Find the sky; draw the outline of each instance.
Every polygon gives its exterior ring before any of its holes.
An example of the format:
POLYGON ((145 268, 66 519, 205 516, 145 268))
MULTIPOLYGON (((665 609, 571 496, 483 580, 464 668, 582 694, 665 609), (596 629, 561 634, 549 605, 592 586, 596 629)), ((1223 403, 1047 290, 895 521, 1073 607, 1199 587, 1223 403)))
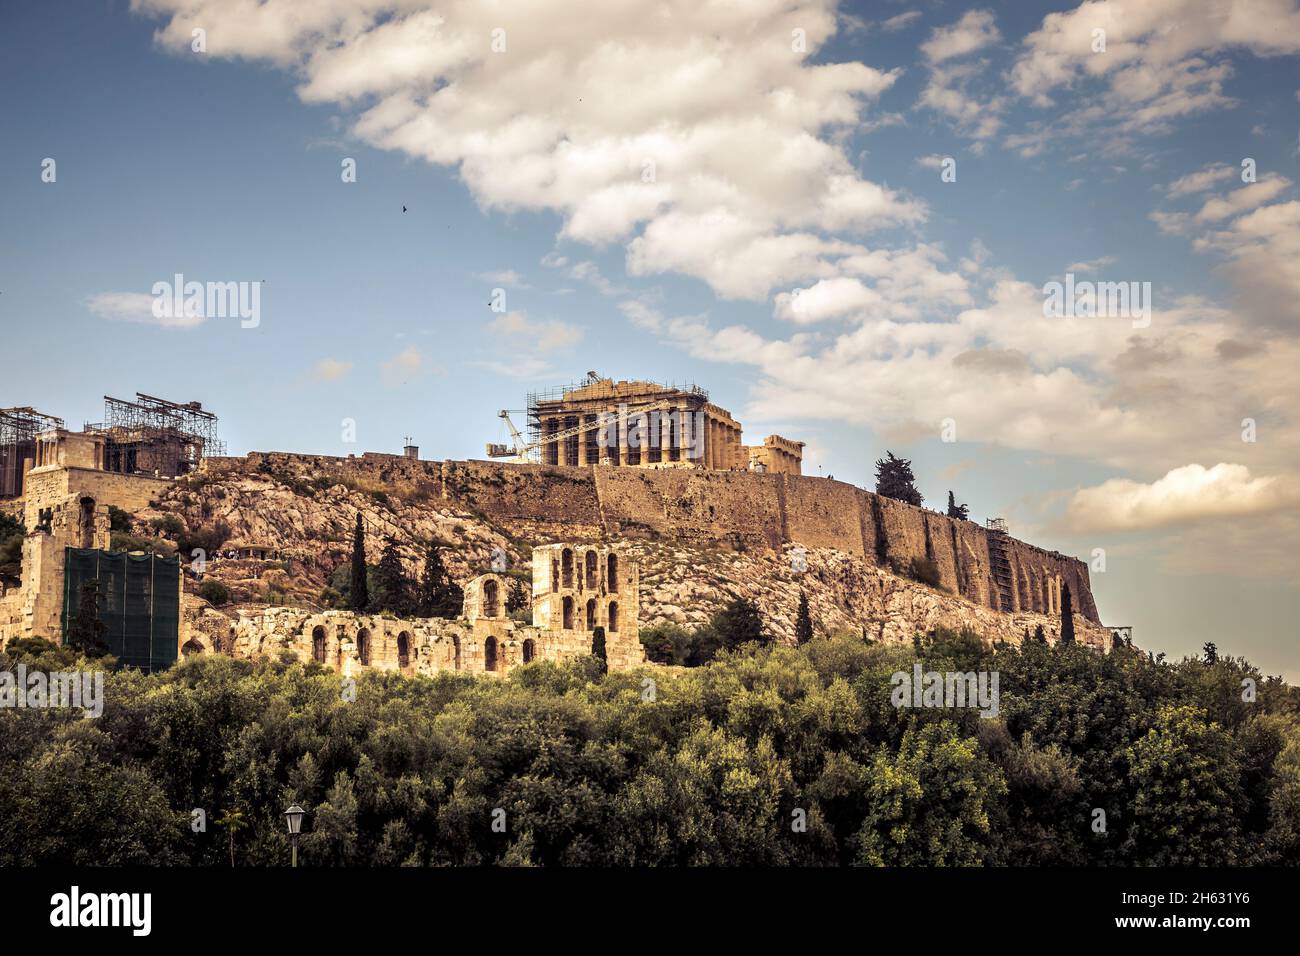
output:
POLYGON ((484 458, 484 443, 508 440, 498 409, 524 409, 527 392, 577 382, 587 374, 700 385, 742 422, 747 444, 774 433, 806 442, 804 472, 873 487, 873 463, 888 450, 911 459, 927 505, 943 510, 950 489, 978 521, 1003 516, 1016 537, 1088 560, 1103 623, 1133 626, 1135 643, 1177 659, 1206 643, 1300 681, 1300 388, 1300 0, 1116 0, 1078 4, 649 0, 472 2, 413 0, 102 0, 58 4, 5 0, 0 12, 0 406, 30 405, 79 425, 103 418, 103 397, 145 392, 213 409, 230 451, 398 452, 408 434, 428 459, 484 458), (156 315, 154 290, 180 273, 186 281, 258 284, 258 318, 156 315), (1054 313, 1045 305, 1068 274, 1077 282, 1136 283, 1132 309, 1054 313))

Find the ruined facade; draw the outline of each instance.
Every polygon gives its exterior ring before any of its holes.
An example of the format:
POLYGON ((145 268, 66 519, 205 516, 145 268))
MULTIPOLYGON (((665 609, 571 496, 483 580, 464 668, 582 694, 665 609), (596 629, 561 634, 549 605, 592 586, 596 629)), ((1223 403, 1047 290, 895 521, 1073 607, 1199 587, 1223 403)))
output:
POLYGON ((443 671, 502 675, 533 661, 562 661, 592 654, 595 627, 605 627, 606 660, 611 670, 624 670, 646 663, 638 632, 637 566, 611 549, 562 544, 536 548, 534 554, 532 626, 517 623, 504 612, 509 579, 496 573, 481 574, 465 584, 462 616, 455 621, 432 618, 400 618, 343 611, 314 612, 287 608, 240 609, 236 621, 214 611, 199 611, 191 620, 181 655, 218 651, 252 659, 287 652, 304 661, 313 660, 349 676, 373 669, 428 675, 443 671))
POLYGON ((798 442, 775 435, 771 435, 764 439, 764 445, 747 447, 749 470, 761 473, 792 475, 801 475, 804 442, 798 442))
POLYGON ((591 374, 586 383, 530 397, 528 412, 532 439, 540 445, 542 464, 584 467, 597 464, 650 468, 704 468, 720 470, 746 470, 756 459, 769 470, 798 475, 803 444, 771 435, 756 451, 742 444, 742 427, 727 410, 709 401, 707 392, 695 385, 679 388, 646 381, 616 381, 591 374))

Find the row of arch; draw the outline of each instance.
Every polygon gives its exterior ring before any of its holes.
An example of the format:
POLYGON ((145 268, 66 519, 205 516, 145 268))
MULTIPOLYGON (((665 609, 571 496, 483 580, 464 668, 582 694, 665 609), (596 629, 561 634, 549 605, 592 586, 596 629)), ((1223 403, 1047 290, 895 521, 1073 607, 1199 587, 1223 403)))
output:
MULTIPOLYGON (((583 590, 598 590, 600 585, 599 578, 599 556, 596 550, 586 550, 583 559, 583 567, 576 577, 577 582, 575 586, 575 552, 570 548, 563 548, 559 565, 552 568, 552 591, 576 588, 583 590)), ((606 555, 605 566, 606 590, 613 592, 618 590, 619 563, 617 554, 611 552, 606 555)))
MULTIPOLYGON (((563 596, 562 601, 562 629, 567 630, 574 630, 576 605, 573 596, 563 596)), ((595 629, 598 625, 598 606, 596 598, 586 600, 583 618, 585 625, 584 629, 590 631, 595 629)), ((615 633, 619 631, 619 615, 620 611, 618 601, 614 600, 608 602, 605 628, 608 632, 615 633)))
MULTIPOLYGON (((370 631, 364 627, 356 633, 356 657, 362 665, 370 666, 372 656, 372 641, 370 631)), ((484 642, 483 651, 484 671, 496 672, 500 661, 500 646, 496 637, 488 636, 484 642)), ((324 626, 318 625, 312 630, 312 656, 315 661, 322 664, 327 663, 327 633, 324 626)), ((404 672, 410 665, 412 659, 411 634, 404 630, 397 635, 398 665, 404 672)), ((529 663, 536 659, 536 641, 530 637, 521 642, 522 662, 529 663)), ((453 668, 459 672, 463 665, 461 638, 452 634, 453 668)), ((338 652, 341 661, 342 653, 341 647, 338 652)))

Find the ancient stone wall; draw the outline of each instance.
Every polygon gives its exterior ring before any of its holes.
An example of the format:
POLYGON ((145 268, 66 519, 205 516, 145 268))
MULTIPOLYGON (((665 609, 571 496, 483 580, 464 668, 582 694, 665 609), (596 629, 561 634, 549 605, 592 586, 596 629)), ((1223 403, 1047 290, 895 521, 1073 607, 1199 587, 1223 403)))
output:
POLYGON ((582 540, 600 535, 732 547, 776 549, 788 543, 843 551, 904 574, 914 559, 935 561, 943 587, 977 604, 1010 613, 1024 609, 1049 614, 1050 603, 1032 597, 1046 586, 1058 603, 1060 588, 1068 582, 1076 611, 1094 624, 1100 620, 1084 562, 1000 534, 993 544, 1005 552, 1012 569, 1010 605, 1005 607, 990 550, 990 536, 999 534, 979 525, 885 498, 843 482, 806 476, 677 469, 578 468, 485 462, 421 461, 385 455, 344 458, 252 453, 245 459, 213 459, 204 465, 213 472, 288 469, 306 476, 336 476, 342 480, 432 486, 442 498, 476 511, 508 527, 551 540, 582 540))

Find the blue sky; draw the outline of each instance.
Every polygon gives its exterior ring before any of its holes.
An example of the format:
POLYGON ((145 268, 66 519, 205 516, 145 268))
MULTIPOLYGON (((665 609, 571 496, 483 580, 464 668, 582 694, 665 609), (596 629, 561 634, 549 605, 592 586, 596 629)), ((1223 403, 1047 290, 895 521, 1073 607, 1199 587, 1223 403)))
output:
POLYGON ((748 443, 774 432, 809 442, 806 469, 870 487, 873 461, 888 448, 912 458, 928 503, 941 508, 951 487, 979 519, 1004 514, 1019 537, 1086 558, 1104 548, 1107 570, 1092 577, 1104 621, 1135 625, 1142 645, 1180 656, 1207 641, 1299 679, 1296 368, 1300 307, 1300 209, 1295 190, 1300 107, 1300 16, 1294 2, 911 5, 608 3, 597 17, 556 2, 498 6, 391 1, 242 4, 161 0, 53 5, 9 0, 0 16, 0 314, 10 355, 0 405, 33 405, 79 424, 101 418, 103 394, 197 399, 218 413, 231 451, 395 452, 410 433, 428 458, 471 458, 505 437, 495 411, 522 408, 526 391, 575 381, 591 369, 616 377, 698 382, 743 422, 748 443), (178 272, 198 281, 262 281, 261 324, 249 330, 224 317, 169 329, 140 308, 153 284, 178 272), (1079 278, 1151 282, 1153 322, 1144 330, 1119 317, 1047 321, 1040 289, 1069 270, 1079 278), (505 316, 487 306, 495 287, 507 292, 505 316), (357 443, 342 441, 342 419, 357 421, 357 443), (341 181, 343 159, 356 159, 357 182, 341 181), (1257 421, 1257 441, 1240 440, 1245 417, 1257 421), (958 441, 939 440, 942 420, 953 420, 958 441), (40 179, 45 157, 57 162, 55 183, 40 179), (941 181, 943 159, 956 160, 956 181, 941 181), (206 51, 191 50, 194 28, 205 30, 206 51))

